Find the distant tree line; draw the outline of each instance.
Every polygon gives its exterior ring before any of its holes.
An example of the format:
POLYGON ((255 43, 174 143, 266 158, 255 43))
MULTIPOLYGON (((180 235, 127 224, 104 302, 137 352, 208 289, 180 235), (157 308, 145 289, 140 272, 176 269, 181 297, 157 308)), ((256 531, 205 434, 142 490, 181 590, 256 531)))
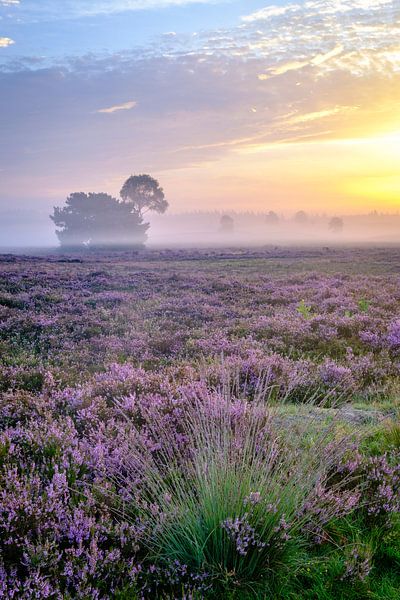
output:
MULTIPOLYGON (((118 199, 106 193, 80 192, 75 192, 69 195, 64 206, 60 207, 54 207, 53 213, 50 217, 56 226, 56 231, 60 244, 64 248, 81 248, 85 247, 94 248, 110 247, 123 248, 143 245, 147 238, 147 232, 150 225, 144 219, 147 212, 151 211, 164 214, 168 207, 168 202, 158 181, 149 175, 131 175, 123 185, 118 199)), ((220 234, 232 234, 235 230, 235 218, 228 214, 224 214, 220 217, 219 226, 220 234)), ((299 226, 304 227, 313 221, 305 211, 299 210, 293 217, 293 222, 299 226)), ((332 233, 340 233, 343 229, 343 219, 339 217, 332 217, 327 224, 332 233)), ((267 226, 279 225, 281 219, 276 212, 270 210, 265 216, 265 222, 267 226)))
MULTIPOLYGON (((219 226, 220 233, 233 233, 235 229, 235 220, 231 215, 224 214, 220 217, 219 226)), ((299 226, 305 226, 313 222, 313 220, 305 211, 301 210, 294 214, 292 221, 299 226)), ((328 229, 334 233, 338 233, 342 232, 344 225, 343 218, 334 216, 328 222, 328 229)), ((265 223, 269 226, 279 225, 282 221, 278 214, 274 211, 270 210, 265 216, 265 223)))
POLYGON ((144 222, 144 215, 150 211, 164 213, 169 206, 163 191, 157 180, 148 175, 138 175, 127 178, 120 192, 120 200, 105 193, 91 193, 77 192, 70 194, 64 207, 55 207, 53 213, 50 217, 57 228, 56 232, 61 246, 65 248, 88 247, 121 247, 140 246, 146 241, 149 224, 144 222))
POLYGON ((222 215, 220 221, 220 231, 223 233, 232 233, 234 230, 234 219, 229 215, 222 215))

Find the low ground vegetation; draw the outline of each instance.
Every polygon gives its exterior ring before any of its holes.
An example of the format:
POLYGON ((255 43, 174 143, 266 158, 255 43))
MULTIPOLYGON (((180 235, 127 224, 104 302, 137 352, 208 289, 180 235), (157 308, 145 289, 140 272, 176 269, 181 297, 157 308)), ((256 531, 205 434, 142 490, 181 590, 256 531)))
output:
POLYGON ((395 250, 267 250, 255 251, 181 251, 104 255, 0 258, 0 596, 7 598, 141 598, 324 599, 398 598, 400 593, 400 432, 399 422, 400 306, 399 252, 395 250))

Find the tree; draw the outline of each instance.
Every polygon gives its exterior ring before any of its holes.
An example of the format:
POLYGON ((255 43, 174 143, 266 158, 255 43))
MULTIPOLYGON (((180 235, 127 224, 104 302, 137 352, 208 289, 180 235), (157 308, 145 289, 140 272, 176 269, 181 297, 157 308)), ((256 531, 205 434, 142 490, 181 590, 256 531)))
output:
POLYGON ((276 212, 270 210, 266 216, 266 223, 269 225, 274 225, 278 223, 279 221, 279 217, 276 212))
POLYGON ((330 219, 329 224, 329 228, 332 232, 336 233, 340 233, 343 229, 344 225, 343 219, 339 217, 334 217, 330 219))
POLYGON ((130 205, 119 201, 106 193, 85 193, 72 193, 67 199, 64 207, 54 207, 54 213, 50 217, 58 228, 57 235, 62 247, 81 247, 86 245, 91 247, 106 246, 130 246, 143 244, 147 237, 146 232, 149 225, 143 222, 141 215, 134 211, 130 205))
POLYGON ((308 221, 308 216, 306 212, 301 210, 302 211, 299 211, 295 214, 294 219, 297 224, 303 225, 307 223, 308 221))
POLYGON ((72 193, 67 199, 65 207, 55 207, 53 213, 50 217, 58 228, 56 232, 61 245, 65 247, 97 246, 135 246, 143 244, 147 238, 148 223, 144 223, 143 217, 146 212, 153 210, 160 213, 164 213, 168 206, 164 193, 158 182, 148 175, 130 176, 121 190, 121 201, 105 193, 72 193))
POLYGON ((168 207, 168 203, 165 197, 164 193, 157 180, 148 175, 131 175, 125 182, 120 192, 121 197, 125 203, 128 203, 132 208, 141 218, 149 211, 154 211, 163 214, 168 207))
POLYGON ((234 220, 231 216, 227 215, 222 215, 220 221, 220 231, 224 233, 232 233, 234 230, 234 220))

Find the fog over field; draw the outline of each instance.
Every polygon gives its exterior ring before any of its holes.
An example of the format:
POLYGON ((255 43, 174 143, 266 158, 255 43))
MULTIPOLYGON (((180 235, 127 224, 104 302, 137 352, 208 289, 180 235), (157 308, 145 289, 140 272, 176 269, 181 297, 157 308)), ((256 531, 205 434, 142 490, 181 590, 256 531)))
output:
MULTIPOLYGON (((296 214, 276 214, 276 222, 269 222, 268 211, 256 213, 227 211, 223 212, 199 212, 190 213, 151 215, 147 219, 150 224, 147 243, 148 247, 243 246, 307 244, 333 245, 342 244, 400 244, 400 214, 384 214, 376 212, 365 214, 348 215, 341 217, 343 226, 337 230, 331 228, 332 215, 308 213, 302 222, 296 222, 296 214), (232 226, 226 230, 221 225, 221 219, 225 214, 232 218, 232 226)), ((40 209, 12 208, 0 210, 0 247, 2 251, 14 248, 52 248, 59 245, 53 225, 49 217, 52 205, 40 209)))
POLYGON ((198 213, 156 216, 151 219, 152 224, 148 241, 152 245, 217 246, 234 246, 239 245, 248 246, 270 244, 282 245, 301 244, 319 244, 400 243, 400 215, 380 215, 376 213, 365 215, 351 215, 342 218, 343 228, 339 230, 332 230, 331 224, 332 216, 314 214, 306 215, 304 222, 296 222, 296 215, 281 215, 276 222, 270 223, 268 219, 268 213, 236 213, 232 212, 220 213, 198 213), (229 215, 233 221, 231 230, 225 231, 221 225, 222 215, 229 215))

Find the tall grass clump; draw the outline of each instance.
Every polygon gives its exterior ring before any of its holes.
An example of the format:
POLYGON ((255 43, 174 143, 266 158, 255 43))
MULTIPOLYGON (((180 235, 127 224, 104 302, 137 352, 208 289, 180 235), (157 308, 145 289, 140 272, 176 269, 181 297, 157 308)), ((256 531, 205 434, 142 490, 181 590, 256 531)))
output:
POLYGON ((178 423, 168 418, 154 418, 153 411, 139 429, 133 428, 129 450, 123 467, 110 476, 115 490, 121 490, 117 509, 124 519, 146 523, 147 561, 153 565, 177 565, 186 572, 212 580, 213 587, 251 587, 260 584, 272 588, 285 573, 297 568, 302 552, 302 547, 307 539, 322 540, 325 534, 324 526, 333 518, 347 514, 356 506, 360 496, 358 482, 338 472, 338 465, 353 448, 352 436, 338 436, 336 426, 316 424, 311 417, 308 423, 282 425, 281 415, 267 402, 232 399, 226 391, 212 392, 202 389, 186 394, 180 405, 178 423))

